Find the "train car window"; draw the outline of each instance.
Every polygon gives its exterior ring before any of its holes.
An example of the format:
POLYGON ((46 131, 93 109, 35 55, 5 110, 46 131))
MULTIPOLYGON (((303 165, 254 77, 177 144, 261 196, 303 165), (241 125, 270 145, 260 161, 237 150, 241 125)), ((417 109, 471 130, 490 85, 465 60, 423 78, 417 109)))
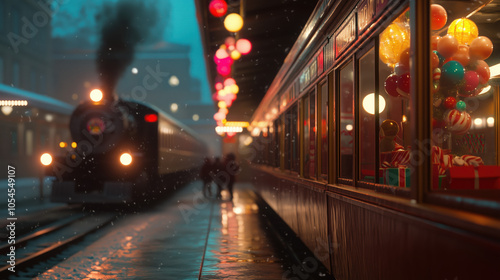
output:
POLYGON ((288 128, 288 132, 287 132, 285 137, 287 137, 289 142, 289 148, 286 150, 289 152, 290 164, 290 170, 297 172, 299 172, 300 167, 299 154, 300 148, 299 150, 298 131, 298 105, 294 105, 285 115, 285 123, 288 128))
POLYGON ((33 139, 34 137, 33 132, 31 129, 27 129, 25 133, 25 155, 27 156, 31 156, 33 153, 33 144, 34 146, 33 139))
MULTIPOLYGON (((376 165, 375 160, 376 146, 376 141, 375 106, 375 51, 373 48, 359 60, 359 79, 358 83, 359 93, 359 106, 358 104, 359 111, 358 115, 359 135, 359 179, 362 181, 375 182, 375 171, 376 165)), ((379 96, 379 112, 384 109, 379 96)))
POLYGON ((4 83, 4 61, 2 57, 0 57, 0 83, 4 83))
POLYGON ((11 149, 10 150, 12 155, 17 155, 18 153, 18 135, 17 130, 14 129, 10 131, 10 136, 11 141, 10 145, 11 149))
POLYGON ((320 161, 320 169, 321 179, 327 181, 328 179, 328 118, 328 98, 329 94, 328 89, 328 84, 325 80, 320 86, 321 93, 320 104, 321 123, 317 126, 320 128, 320 146, 319 144, 321 156, 320 161))
POLYGON ((378 126, 379 132, 379 162, 378 183, 400 188, 409 188, 411 179, 410 156, 411 145, 410 132, 412 121, 409 116, 411 106, 410 89, 410 66, 409 62, 410 38, 409 10, 406 10, 387 26, 379 35, 379 66, 378 70, 379 80, 379 122, 378 126))
POLYGON ((465 1, 453 4, 447 1, 432 1, 431 9, 433 16, 431 20, 431 42, 432 92, 432 144, 430 153, 432 165, 432 178, 431 191, 438 193, 483 197, 500 199, 500 159, 499 110, 500 106, 499 95, 500 73, 500 43, 498 35, 498 9, 500 1, 465 1))
POLYGON ((316 178, 316 113, 316 109, 315 111, 316 103, 316 94, 312 92, 304 98, 303 107, 304 105, 304 122, 303 126, 304 132, 304 169, 303 173, 305 178, 316 178))
POLYGON ((276 167, 280 167, 280 158, 281 154, 280 145, 280 137, 281 131, 280 120, 279 118, 274 121, 274 138, 273 142, 274 156, 274 166, 276 167))
POLYGON ((292 139, 291 130, 291 121, 289 118, 290 113, 291 115, 291 110, 288 110, 285 114, 285 120, 284 146, 285 144, 284 151, 284 161, 285 165, 284 169, 291 170, 291 166, 292 162, 291 161, 292 157, 290 151, 291 153, 291 143, 292 139))
POLYGON ((339 84, 340 102, 339 109, 340 107, 340 155, 341 153, 340 162, 340 178, 353 179, 353 162, 354 126, 353 108, 354 98, 354 76, 353 61, 351 61, 340 70, 339 84))

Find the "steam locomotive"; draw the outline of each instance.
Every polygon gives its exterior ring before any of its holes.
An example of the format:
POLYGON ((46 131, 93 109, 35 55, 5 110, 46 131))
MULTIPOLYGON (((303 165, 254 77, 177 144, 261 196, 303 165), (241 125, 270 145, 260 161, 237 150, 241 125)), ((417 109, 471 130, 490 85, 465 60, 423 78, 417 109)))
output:
POLYGON ((196 170, 202 162, 207 153, 206 144, 190 129, 157 108, 136 101, 124 100, 104 100, 101 93, 92 91, 91 96, 92 100, 81 104, 75 109, 70 118, 70 132, 74 143, 61 154, 53 156, 51 162, 45 162, 48 173, 55 177, 52 188, 51 200, 55 202, 76 203, 128 203, 155 197, 170 190, 176 176, 186 175, 196 170))

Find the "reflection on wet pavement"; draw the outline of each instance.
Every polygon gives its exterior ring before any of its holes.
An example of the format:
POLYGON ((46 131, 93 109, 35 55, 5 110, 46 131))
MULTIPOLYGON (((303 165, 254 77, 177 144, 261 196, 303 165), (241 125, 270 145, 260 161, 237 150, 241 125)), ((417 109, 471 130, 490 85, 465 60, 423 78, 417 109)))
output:
POLYGON ((265 231, 261 225, 256 198, 251 185, 236 184, 234 201, 208 201, 201 196, 201 182, 194 182, 172 196, 154 210, 142 213, 133 214, 108 228, 101 238, 92 244, 81 248, 78 253, 41 275, 39 279, 198 279, 210 218, 212 222, 200 279, 281 279, 286 267, 269 238, 272 233, 265 231))

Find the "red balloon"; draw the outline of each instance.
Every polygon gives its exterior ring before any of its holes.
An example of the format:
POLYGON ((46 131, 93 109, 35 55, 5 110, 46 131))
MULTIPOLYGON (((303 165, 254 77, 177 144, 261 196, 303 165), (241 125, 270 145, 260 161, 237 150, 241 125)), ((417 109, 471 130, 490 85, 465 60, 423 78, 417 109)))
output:
POLYGON ((447 14, 445 9, 440 5, 436 4, 432 4, 431 7, 431 26, 432 30, 436 30, 440 29, 444 27, 447 21, 447 14))
POLYGON ((457 102, 456 98, 452 97, 447 97, 444 102, 444 107, 448 109, 452 109, 456 107, 455 106, 457 102))
POLYGON ((439 36, 432 36, 431 39, 431 46, 432 50, 437 50, 437 45, 439 41, 442 38, 439 36))
POLYGON ((216 17, 222 17, 227 11, 227 3, 223 0, 212 0, 209 4, 209 10, 212 15, 216 17))
POLYGON ((451 60, 453 60, 457 61, 465 67, 466 66, 470 63, 469 48, 467 45, 459 45, 458 48, 457 52, 451 57, 451 60))
POLYGON ((493 49, 493 45, 490 39, 484 36, 479 36, 472 41, 470 47, 470 56, 475 59, 482 60, 484 60, 488 58, 492 53, 493 49))
POLYGON ((444 36, 438 41, 437 48, 438 52, 443 56, 446 58, 451 57, 458 49, 458 41, 456 38, 449 34, 448 34, 444 36))
POLYGON ((463 90, 467 91, 472 91, 476 89, 479 84, 479 75, 474 71, 466 71, 464 75, 464 80, 465 82, 463 86, 463 90))
POLYGON ((485 84, 489 81, 490 75, 490 70, 488 65, 485 61, 481 60, 478 60, 473 68, 475 71, 479 76, 479 83, 481 84, 485 84))
POLYGON ((398 92, 400 96, 406 97, 409 95, 410 89, 410 75, 409 73, 405 73, 405 74, 400 75, 397 81, 397 92, 398 92))
POLYGON ((395 97, 399 96, 399 94, 397 90, 397 84, 398 76, 395 74, 390 74, 386 79, 384 83, 384 88, 387 94, 388 94, 395 97))

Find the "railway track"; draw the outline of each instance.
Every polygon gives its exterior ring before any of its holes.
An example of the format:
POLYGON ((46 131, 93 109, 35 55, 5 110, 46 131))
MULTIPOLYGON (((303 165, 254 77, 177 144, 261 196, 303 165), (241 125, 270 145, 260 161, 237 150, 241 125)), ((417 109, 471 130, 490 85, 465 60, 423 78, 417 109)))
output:
MULTIPOLYGON (((39 228, 35 231, 19 238, 15 244, 7 244, 0 247, 1 257, 1 263, 6 265, 0 268, 0 279, 21 275, 24 277, 35 277, 41 270, 37 264, 44 262, 54 257, 58 257, 58 259, 64 259, 65 252, 70 247, 77 244, 96 231, 104 227, 116 218, 116 213, 102 213, 96 214, 82 213, 68 217, 39 228), (15 246, 14 254, 15 262, 14 272, 12 270, 13 265, 9 264, 10 260, 11 246, 15 246), (38 269, 33 269, 36 265, 38 269)), ((52 265, 45 265, 44 269, 49 269, 52 265)), ((69 252, 66 256, 72 255, 69 252)))

